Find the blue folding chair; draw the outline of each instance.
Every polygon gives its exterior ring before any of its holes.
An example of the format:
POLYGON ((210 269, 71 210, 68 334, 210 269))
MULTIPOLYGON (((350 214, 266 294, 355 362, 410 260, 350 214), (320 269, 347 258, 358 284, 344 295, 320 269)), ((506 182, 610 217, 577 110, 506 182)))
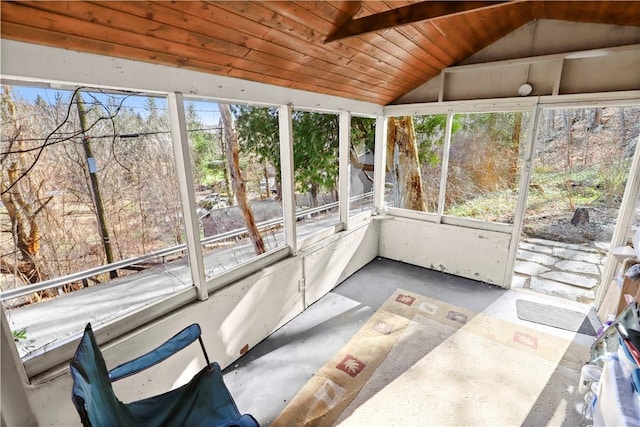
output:
POLYGON ((74 382, 72 390, 72 400, 85 427, 138 427, 219 426, 258 427, 257 421, 249 414, 241 415, 223 380, 220 367, 216 362, 210 363, 201 338, 201 330, 199 324, 192 324, 152 351, 108 371, 101 352, 97 344, 90 324, 87 324, 78 348, 70 364, 71 374, 74 382), (185 385, 162 394, 126 404, 121 402, 113 392, 112 382, 138 373, 164 360, 192 343, 198 338, 208 364, 185 385))

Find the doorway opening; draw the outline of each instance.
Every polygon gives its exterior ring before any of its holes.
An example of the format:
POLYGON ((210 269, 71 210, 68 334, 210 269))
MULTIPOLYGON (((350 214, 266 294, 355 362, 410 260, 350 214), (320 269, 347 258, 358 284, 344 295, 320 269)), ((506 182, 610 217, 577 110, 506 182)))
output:
MULTIPOLYGON (((617 220, 640 132, 640 108, 634 107, 543 108, 540 114, 534 147, 526 208, 514 269, 512 287, 525 288, 583 303, 594 304, 605 267, 605 263, 617 220)), ((640 220, 636 209, 634 222, 640 220)))

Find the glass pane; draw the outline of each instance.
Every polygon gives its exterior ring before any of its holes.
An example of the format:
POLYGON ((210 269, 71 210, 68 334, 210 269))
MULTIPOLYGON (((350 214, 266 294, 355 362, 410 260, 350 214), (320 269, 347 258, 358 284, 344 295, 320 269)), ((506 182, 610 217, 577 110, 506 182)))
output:
POLYGON ((498 112, 492 113, 455 114, 453 119, 454 125, 451 139, 444 214, 490 222, 513 224, 517 200, 520 170, 520 160, 526 139, 531 114, 527 112, 498 112))
POLYGON ((351 122, 350 170, 350 199, 349 212, 350 216, 363 212, 372 210, 373 204, 374 157, 375 149, 375 118, 352 117, 351 122))
POLYGON ((293 142, 294 172, 297 225, 297 239, 301 240, 321 230, 339 223, 338 200, 338 115, 299 111, 294 111, 292 119, 293 123, 293 142))
POLYGON ((280 194, 280 170, 278 116, 276 108, 259 108, 242 105, 232 105, 192 101, 186 103, 187 123, 194 174, 194 185, 198 207, 205 267, 205 277, 209 279, 284 244, 282 221, 283 210, 280 194))
POLYGON ((390 133, 393 129, 398 129, 393 138, 391 133, 388 139, 392 142, 387 153, 387 166, 388 170, 385 194, 385 201, 388 206, 436 213, 438 209, 444 140, 446 125, 446 115, 424 115, 402 118, 393 118, 389 120, 390 133), (404 139, 399 135, 408 135, 404 139))
POLYGON ((640 127, 638 119, 640 112, 639 108, 604 107, 606 108, 546 109, 542 111, 539 127, 523 231, 527 236, 572 243, 601 242, 610 242, 624 191, 640 127), (582 217, 573 217, 580 207, 582 217))
POLYGON ((90 320, 96 326, 192 286, 192 279, 184 258, 184 231, 165 99, 133 94, 125 95, 91 90, 75 91, 53 90, 30 87, 4 87, 2 95, 1 197, 0 220, 4 232, 0 234, 0 251, 3 266, 0 281, 3 292, 35 284, 50 285, 39 291, 4 300, 13 329, 26 331, 28 345, 18 345, 21 356, 77 332, 90 320), (56 328, 41 327, 39 308, 46 305, 48 316, 55 316, 56 328))

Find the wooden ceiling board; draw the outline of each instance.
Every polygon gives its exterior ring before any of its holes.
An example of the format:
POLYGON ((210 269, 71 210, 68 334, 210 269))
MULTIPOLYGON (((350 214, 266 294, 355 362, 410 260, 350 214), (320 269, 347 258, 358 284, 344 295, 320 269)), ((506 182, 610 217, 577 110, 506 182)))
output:
POLYGON ((161 53, 151 53, 146 50, 134 47, 117 45, 112 43, 93 40, 68 34, 58 33, 12 22, 2 22, 2 37, 9 35, 12 40, 30 40, 42 45, 54 47, 66 46, 73 50, 122 58, 128 58, 161 65, 166 65, 185 68, 200 71, 207 70, 213 74, 225 75, 230 72, 231 68, 161 53))
MULTIPOLYGON (((152 55, 156 53, 172 54, 179 58, 185 58, 225 66, 229 65, 230 56, 206 49, 164 40, 160 38, 119 29, 116 24, 112 25, 92 20, 84 20, 69 16, 63 12, 52 15, 39 2, 31 3, 27 5, 11 2, 7 2, 2 4, 2 15, 7 21, 59 33, 67 34, 90 40, 109 42, 123 46, 134 46, 148 51, 152 55)), ((72 46, 65 46, 69 48, 75 48, 72 46)))
MULTIPOLYGON (((335 45, 348 46, 350 50, 355 49, 361 49, 351 58, 354 62, 347 67, 355 73, 361 72, 355 69, 360 62, 371 70, 377 70, 382 72, 381 82, 391 82, 402 87, 401 92, 405 92, 411 85, 424 80, 412 68, 398 58, 391 56, 380 47, 357 40, 345 40, 335 45)), ((297 23, 304 22, 314 22, 316 31, 314 35, 322 45, 326 32, 331 31, 334 25, 325 18, 335 13, 330 3, 322 2, 323 7, 316 8, 312 11, 306 8, 311 6, 310 2, 293 3, 289 2, 265 2, 265 7, 272 7, 279 6, 278 12, 297 23), (314 14, 321 12, 322 16, 314 14)), ((323 45, 329 47, 334 43, 328 43, 323 45)))
POLYGON ((509 10, 514 10, 519 6, 518 3, 504 4, 499 8, 487 8, 471 15, 467 14, 458 15, 461 22, 465 22, 470 34, 470 39, 472 42, 472 48, 475 53, 480 50, 503 37, 504 35, 513 32, 530 20, 528 16, 520 20, 505 19, 509 14, 509 10))
MULTIPOLYGON (((265 75, 280 75, 294 81, 302 76, 305 83, 298 86, 307 90, 314 90, 321 88, 331 90, 337 95, 354 90, 358 87, 348 85, 349 79, 337 77, 330 73, 314 68, 302 68, 300 64, 265 55, 246 49, 236 58, 230 55, 216 54, 215 51, 202 49, 189 44, 174 43, 158 37, 151 40, 145 35, 131 32, 117 33, 121 26, 125 24, 128 18, 107 13, 99 7, 95 11, 100 19, 95 18, 93 14, 85 14, 73 4, 67 6, 60 15, 56 15, 56 20, 49 21, 40 16, 40 8, 46 9, 49 4, 37 2, 33 10, 28 13, 17 12, 22 17, 29 20, 34 26, 41 24, 49 29, 58 30, 60 26, 68 25, 74 28, 75 35, 103 40, 124 40, 123 45, 133 45, 149 49, 160 49, 192 60, 211 59, 216 62, 246 71, 252 70, 256 63, 264 65, 260 71, 265 75), (80 18, 80 21, 67 15, 67 13, 80 18)), ((384 88, 372 96, 381 98, 384 93, 384 88)), ((10 11, 7 16, 12 16, 10 11)), ((132 22, 133 27, 137 22, 132 22)))
POLYGON ((176 46, 178 50, 187 49, 190 54, 208 56, 212 54, 218 54, 216 61, 220 61, 224 56, 243 57, 249 52, 248 48, 237 44, 228 42, 216 37, 209 37, 199 32, 189 31, 152 20, 141 18, 131 14, 100 5, 74 1, 68 2, 37 2, 28 3, 32 8, 57 13, 63 16, 81 21, 77 23, 77 31, 85 30, 80 35, 97 38, 103 40, 120 40, 127 41, 127 37, 133 37, 131 45, 139 45, 143 47, 155 48, 154 42, 161 41, 167 42, 165 46, 157 46, 164 50, 170 51, 170 46, 176 46))
MULTIPOLYGON (((337 74, 322 72, 320 67, 306 67, 306 65, 313 61, 313 58, 303 53, 269 43, 265 42, 263 38, 253 38, 245 36, 239 39, 246 47, 248 44, 251 49, 243 48, 247 51, 241 54, 242 59, 234 61, 232 65, 241 68, 245 68, 246 61, 253 62, 267 66, 278 66, 286 70, 298 72, 311 78, 310 83, 323 87, 322 79, 339 84, 334 88, 345 91, 353 89, 347 85, 353 81, 337 74)), ((237 34, 237 32, 223 26, 224 30, 222 32, 226 34, 237 34)), ((217 28, 222 26, 216 23, 209 23, 208 27, 217 28)), ((190 22, 199 19, 193 16, 184 20, 190 22)), ((181 13, 177 11, 175 14, 181 13)))
MULTIPOLYGON (((431 65, 437 65, 438 71, 452 63, 452 58, 436 43, 428 37, 428 31, 421 31, 426 26, 421 23, 413 25, 406 25, 398 27, 392 31, 388 31, 388 33, 395 33, 403 35, 407 39, 413 42, 421 52, 418 53, 414 52, 414 55, 426 55, 432 58, 431 65)), ((362 8, 371 9, 371 13, 377 13, 381 11, 379 8, 372 8, 371 3, 367 1, 362 8)), ((400 7, 416 3, 407 1, 400 1, 392 3, 400 7)))
MULTIPOLYGON (((272 20, 272 28, 264 38, 279 43, 287 43, 288 47, 293 50, 306 52, 318 58, 339 66, 344 67, 348 70, 352 67, 353 57, 359 52, 343 45, 329 46, 323 47, 322 42, 323 36, 311 29, 286 18, 286 13, 272 20)), ((254 5, 249 8, 242 2, 225 2, 219 6, 262 22, 275 13, 265 7, 272 6, 270 2, 254 5)), ((366 75, 366 71, 377 63, 372 60, 367 60, 358 72, 366 75)), ((371 73, 376 80, 380 78, 380 74, 371 73)), ((390 69, 381 71, 386 72, 393 71, 390 69)))
MULTIPOLYGON (((397 46, 401 49, 414 57, 423 64, 437 73, 445 66, 446 62, 444 62, 435 54, 431 52, 432 44, 411 25, 404 25, 393 30, 389 30, 380 32, 380 36, 397 46), (411 36, 406 33, 412 33, 411 36)), ((362 8, 371 9, 371 6, 366 2, 362 8)), ((380 11, 373 9, 373 13, 377 13, 380 11)))
MULTIPOLYGON (((410 65, 405 62, 404 58, 398 57, 403 52, 388 52, 384 50, 386 43, 383 39, 376 40, 381 46, 375 45, 369 40, 359 38, 343 39, 340 44, 351 47, 365 54, 375 60, 372 66, 381 67, 384 63, 392 67, 388 70, 391 74, 388 78, 407 79, 420 79, 419 74, 415 73, 410 65), (396 76, 394 73, 401 73, 396 76)), ((286 2, 282 3, 278 2, 265 2, 266 6, 280 5, 278 11, 296 21, 310 23, 319 31, 315 34, 319 36, 319 41, 328 47, 333 43, 323 43, 327 33, 336 26, 325 18, 335 12, 331 2, 318 2, 317 6, 312 8, 310 2, 286 2)), ((357 54, 352 58, 363 57, 357 54)))
POLYGON ((250 43, 255 39, 260 40, 267 32, 268 28, 243 17, 230 13, 225 10, 211 6, 207 3, 186 1, 179 4, 168 2, 155 3, 150 1, 104 1, 106 2, 94 2, 104 7, 128 13, 144 19, 163 24, 230 43, 240 47, 251 48, 250 43), (224 25, 228 23, 233 23, 244 31, 239 31, 224 25))
MULTIPOLYGON (((358 18, 368 17, 372 21, 384 22, 384 13, 391 16, 402 14, 389 11, 422 2, 413 0, 375 1, 150 1, 46 2, 28 1, 2 2, 0 31, 2 38, 159 64, 338 96, 387 105, 437 75, 448 66, 455 65, 533 19, 549 19, 618 25, 640 26, 640 1, 541 1, 517 0, 490 7, 419 21, 326 43, 326 38, 342 26, 358 18)), ((454 7, 446 2, 438 2, 434 7, 454 7)))
MULTIPOLYGON (((352 71, 360 64, 362 68, 358 72, 366 72, 367 69, 379 71, 378 77, 379 81, 395 81, 404 89, 406 80, 418 79, 402 68, 409 68, 399 60, 394 64, 387 64, 379 59, 387 55, 378 47, 352 41, 343 43, 336 43, 335 47, 341 50, 348 49, 351 61, 347 67, 352 71)), ((322 2, 313 9, 316 13, 311 12, 307 7, 312 7, 310 2, 293 3, 289 2, 268 2, 264 5, 270 8, 277 7, 279 12, 298 25, 304 26, 304 22, 311 23, 316 31, 314 32, 315 42, 326 48, 331 48, 333 44, 323 44, 326 34, 334 28, 334 24, 329 20, 331 16, 335 16, 337 11, 330 3, 322 2)))
POLYGON ((369 87, 373 90, 379 90, 374 96, 389 96, 394 92, 392 91, 361 82, 359 86, 353 86, 353 80, 324 70, 320 67, 307 67, 302 64, 290 61, 280 60, 275 60, 272 55, 265 54, 256 50, 251 50, 244 59, 245 64, 261 64, 263 69, 273 66, 277 66, 284 70, 289 78, 293 80, 300 79, 315 86, 331 88, 346 92, 369 87))

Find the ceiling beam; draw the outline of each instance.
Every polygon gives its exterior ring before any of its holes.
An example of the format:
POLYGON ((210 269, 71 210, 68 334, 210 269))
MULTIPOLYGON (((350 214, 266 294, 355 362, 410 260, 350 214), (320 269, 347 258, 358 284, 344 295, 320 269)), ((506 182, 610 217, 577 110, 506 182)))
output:
POLYGON ((497 1, 445 1, 429 0, 421 2, 360 18, 350 20, 340 26, 329 35, 325 41, 327 43, 345 38, 368 33, 425 20, 445 17, 470 11, 504 4, 508 2, 507 0, 497 1))

